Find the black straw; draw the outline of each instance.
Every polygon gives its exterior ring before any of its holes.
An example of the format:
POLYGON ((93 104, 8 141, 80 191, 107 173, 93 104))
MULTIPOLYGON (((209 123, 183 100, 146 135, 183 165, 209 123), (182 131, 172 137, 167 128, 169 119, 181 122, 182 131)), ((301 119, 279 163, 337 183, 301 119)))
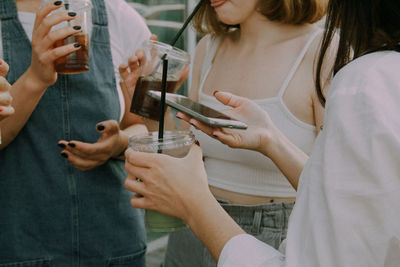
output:
POLYGON ((176 43, 190 22, 201 6, 204 0, 200 0, 199 2, 190 15, 186 20, 183 25, 182 27, 176 35, 173 40, 170 44, 171 46, 175 46, 176 43))
MULTIPOLYGON (((164 133, 164 118, 166 106, 165 103, 166 93, 167 77, 168 67, 168 63, 167 54, 162 55, 163 68, 162 75, 161 96, 161 113, 159 122, 159 126, 158 137, 160 141, 163 137, 164 133)), ((176 35, 173 40, 170 44, 173 47, 176 43, 190 22, 201 6, 204 0, 200 0, 199 2, 190 15, 186 20, 181 28, 176 35)), ((161 151, 158 152, 161 153, 161 151)))
POLYGON ((161 113, 160 117, 159 126, 158 137, 160 141, 163 137, 164 131, 164 118, 166 106, 165 104, 166 92, 167 79, 168 65, 168 59, 165 59, 165 57, 163 57, 163 67, 162 76, 161 95, 161 113))

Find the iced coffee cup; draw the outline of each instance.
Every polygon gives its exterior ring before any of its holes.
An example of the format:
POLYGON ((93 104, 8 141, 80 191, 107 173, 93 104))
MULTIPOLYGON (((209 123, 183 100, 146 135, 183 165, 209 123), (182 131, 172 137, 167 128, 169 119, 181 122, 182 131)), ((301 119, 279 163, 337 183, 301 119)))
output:
POLYGON ((163 64, 163 56, 168 60, 168 65, 166 91, 171 93, 175 90, 178 82, 185 67, 189 65, 190 61, 190 55, 184 51, 164 43, 150 40, 144 43, 142 48, 145 54, 144 61, 141 70, 140 76, 135 88, 131 106, 131 112, 150 119, 159 120, 160 118, 160 102, 149 97, 146 93, 149 90, 161 91, 163 64))
MULTIPOLYGON (((162 153, 171 156, 181 158, 186 156, 190 148, 195 141, 194 134, 190 131, 166 131, 162 139, 158 139, 158 132, 152 132, 146 135, 141 136, 131 137, 129 143, 129 147, 136 151, 152 153, 162 153)), ((185 222, 178 218, 170 216, 154 211, 146 210, 145 213, 145 224, 148 229, 153 232, 172 232, 188 228, 185 222)))
POLYGON ((54 27, 55 29, 65 27, 73 27, 77 26, 81 27, 81 32, 58 41, 54 44, 54 48, 66 45, 78 43, 82 46, 80 49, 66 56, 60 58, 55 61, 55 68, 58 74, 75 74, 85 72, 89 70, 89 28, 88 24, 90 24, 92 18, 91 13, 92 5, 90 0, 64 0, 61 8, 56 10, 55 12, 65 11, 77 13, 73 20, 61 23, 54 27))

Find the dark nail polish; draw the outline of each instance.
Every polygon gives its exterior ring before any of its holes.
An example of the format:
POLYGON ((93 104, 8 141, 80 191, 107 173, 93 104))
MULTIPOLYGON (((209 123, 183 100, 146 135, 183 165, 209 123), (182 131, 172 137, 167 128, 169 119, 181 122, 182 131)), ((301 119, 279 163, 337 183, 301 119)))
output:
POLYGON ((54 4, 56 6, 60 6, 62 3, 62 1, 55 1, 54 4))
POLYGON ((213 92, 214 97, 215 95, 215 94, 219 92, 218 90, 217 90, 213 92))
POLYGON ((73 26, 73 29, 76 30, 80 30, 81 28, 81 26, 73 26))
POLYGON ((61 156, 67 159, 68 158, 68 154, 65 153, 61 153, 61 156))
POLYGON ((99 131, 103 131, 105 128, 105 126, 101 124, 100 123, 97 127, 98 132, 99 131))
POLYGON ((61 143, 57 145, 61 148, 66 148, 66 145, 61 143))
POLYGON ((73 143, 68 143, 68 147, 69 146, 73 148, 75 148, 77 146, 73 143))
POLYGON ((200 143, 197 139, 195 142, 196 145, 200 146, 200 143))
POLYGON ((77 48, 81 47, 81 44, 77 43, 73 45, 75 46, 73 47, 77 48))
POLYGON ((75 12, 70 12, 68 14, 70 17, 74 17, 78 14, 75 12))

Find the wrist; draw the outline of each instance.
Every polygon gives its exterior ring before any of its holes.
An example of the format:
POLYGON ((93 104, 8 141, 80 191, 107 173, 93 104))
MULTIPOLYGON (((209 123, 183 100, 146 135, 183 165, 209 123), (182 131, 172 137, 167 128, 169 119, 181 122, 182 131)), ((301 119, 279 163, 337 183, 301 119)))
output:
POLYGON ((265 129, 261 132, 260 137, 260 146, 258 150, 258 152, 259 152, 270 158, 272 158, 277 152, 278 154, 280 150, 284 144, 286 139, 284 135, 277 129, 275 128, 273 131, 265 129))
POLYGON ((185 211, 182 218, 189 226, 192 229, 196 228, 196 224, 208 219, 207 218, 208 214, 213 214, 214 212, 220 205, 212 194, 208 188, 206 193, 199 197, 194 194, 191 195, 191 199, 185 199, 184 203, 185 207, 185 211))
POLYGON ((32 68, 32 66, 30 66, 27 70, 24 75, 25 79, 29 82, 26 83, 28 87, 32 90, 37 91, 43 91, 52 85, 51 83, 47 83, 42 81, 42 79, 40 79, 32 68))

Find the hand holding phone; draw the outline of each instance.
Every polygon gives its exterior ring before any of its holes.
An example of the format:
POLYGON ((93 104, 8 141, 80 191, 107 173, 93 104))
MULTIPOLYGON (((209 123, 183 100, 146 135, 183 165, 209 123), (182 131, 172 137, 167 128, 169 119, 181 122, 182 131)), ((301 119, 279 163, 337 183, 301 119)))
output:
MULTIPOLYGON (((209 107, 201 104, 197 102, 193 101, 187 97, 175 94, 167 93, 166 96, 166 104, 171 107, 176 109, 190 116, 203 123, 212 127, 219 128, 246 129, 248 127, 245 123, 232 119, 224 114, 209 107)), ((160 101, 161 99, 161 92, 157 91, 150 90, 146 93, 151 97, 160 101)))

